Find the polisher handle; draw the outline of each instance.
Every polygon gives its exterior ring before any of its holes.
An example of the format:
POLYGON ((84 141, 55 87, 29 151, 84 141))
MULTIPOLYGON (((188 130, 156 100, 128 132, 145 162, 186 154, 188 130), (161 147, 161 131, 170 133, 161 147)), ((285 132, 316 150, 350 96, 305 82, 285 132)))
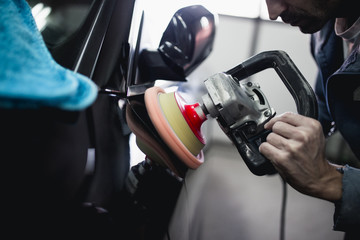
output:
POLYGON ((268 51, 262 52, 248 59, 239 65, 226 72, 240 81, 252 75, 268 68, 273 68, 281 79, 291 94, 296 104, 298 113, 305 116, 315 118, 316 120, 318 113, 318 108, 316 98, 312 88, 285 51, 268 51))
MULTIPOLYGON (((254 56, 237 66, 227 72, 230 75, 240 81, 252 75, 268 68, 274 68, 277 73, 291 94, 296 104, 298 113, 305 116, 317 119, 318 109, 316 98, 312 88, 290 58, 284 51, 267 51, 254 56)), ((254 139, 249 139, 243 134, 239 134, 237 131, 231 132, 231 136, 240 154, 251 172, 256 175, 272 174, 276 172, 270 161, 263 156, 258 150, 259 144, 264 141, 269 133, 269 131, 263 130, 261 136, 258 136, 254 139)))

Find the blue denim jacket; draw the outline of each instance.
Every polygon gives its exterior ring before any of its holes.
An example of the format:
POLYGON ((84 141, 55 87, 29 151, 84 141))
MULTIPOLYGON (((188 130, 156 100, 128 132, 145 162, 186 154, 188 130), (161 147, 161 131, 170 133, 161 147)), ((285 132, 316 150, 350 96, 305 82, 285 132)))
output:
MULTIPOLYGON (((319 107, 319 121, 322 123, 325 135, 330 130, 332 121, 338 129, 351 148, 358 159, 360 159, 360 50, 359 46, 354 48, 348 57, 344 60, 342 39, 335 34, 334 29, 334 21, 329 21, 322 30, 316 33, 311 36, 311 50, 319 68, 319 72, 315 87, 315 91, 318 97, 319 107)), ((342 199, 335 204, 334 225, 334 230, 349 232, 360 232, 360 170, 349 166, 344 167, 343 184, 343 190, 342 199)))

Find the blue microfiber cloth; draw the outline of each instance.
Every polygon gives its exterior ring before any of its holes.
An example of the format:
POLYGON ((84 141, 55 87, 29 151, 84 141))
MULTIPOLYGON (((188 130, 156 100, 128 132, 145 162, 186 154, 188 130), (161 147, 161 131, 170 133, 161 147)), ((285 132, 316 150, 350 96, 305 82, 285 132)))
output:
POLYGON ((47 48, 32 16, 30 7, 25 0, 0 0, 0 107, 5 108, 36 108, 45 106, 58 108, 66 110, 80 110, 85 108, 92 104, 97 96, 98 88, 89 78, 64 68, 55 62, 47 48))

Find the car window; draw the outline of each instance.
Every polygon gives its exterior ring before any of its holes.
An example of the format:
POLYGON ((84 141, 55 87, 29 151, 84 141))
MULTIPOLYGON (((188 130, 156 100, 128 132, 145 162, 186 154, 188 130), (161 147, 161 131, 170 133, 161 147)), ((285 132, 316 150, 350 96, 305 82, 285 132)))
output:
POLYGON ((45 43, 50 46, 59 44, 64 41, 72 35, 81 25, 84 21, 89 11, 94 0, 64 0, 60 1, 56 0, 27 0, 30 6, 35 20, 38 27, 43 36, 45 43))

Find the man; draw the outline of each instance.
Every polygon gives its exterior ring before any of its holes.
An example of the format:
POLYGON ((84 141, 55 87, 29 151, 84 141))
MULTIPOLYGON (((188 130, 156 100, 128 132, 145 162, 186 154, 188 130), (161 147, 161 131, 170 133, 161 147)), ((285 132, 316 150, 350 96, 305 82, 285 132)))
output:
POLYGON ((281 17, 284 22, 297 27, 304 33, 311 33, 311 49, 319 68, 319 74, 315 89, 319 103, 319 119, 316 120, 292 113, 286 113, 270 120, 264 127, 273 131, 268 135, 267 141, 260 145, 259 151, 270 160, 282 176, 292 187, 305 194, 335 203, 334 230, 345 231, 348 239, 360 236, 360 170, 347 165, 343 166, 335 165, 328 162, 325 157, 325 140, 324 133, 328 134, 334 128, 340 131, 358 159, 360 159, 360 23, 360 13, 358 9, 358 1, 354 0, 266 0, 270 19, 274 20, 281 17))

